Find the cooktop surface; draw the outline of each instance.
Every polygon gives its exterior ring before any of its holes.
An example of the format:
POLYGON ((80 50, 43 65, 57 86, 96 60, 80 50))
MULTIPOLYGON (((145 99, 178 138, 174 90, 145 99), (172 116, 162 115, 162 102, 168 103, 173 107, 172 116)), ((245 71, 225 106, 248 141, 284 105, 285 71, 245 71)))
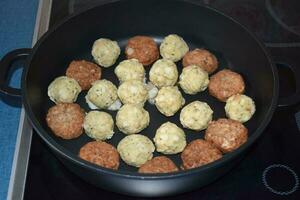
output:
MULTIPOLYGON (((278 108, 275 113, 269 125, 262 136, 248 152, 243 160, 228 173, 213 183, 195 191, 163 199, 288 199, 300 199, 299 181, 300 169, 300 134, 299 127, 300 123, 299 104, 288 108, 278 108)), ((298 11, 300 1, 242 0, 203 0, 204 3, 209 4, 225 12, 244 24, 269 46, 272 54, 281 55, 293 60, 300 68, 300 60, 296 60, 300 45, 300 24, 298 11)), ((90 185, 65 168, 35 132, 32 139, 31 151, 27 175, 24 199, 42 199, 46 200, 73 199, 144 199, 125 196, 109 192, 90 185)), ((100 0, 53 0, 51 14, 50 27, 68 15, 94 3, 100 0)), ((281 96, 287 96, 293 93, 295 89, 295 77, 287 67, 287 63, 282 62, 277 64, 280 75, 280 90, 281 96)))

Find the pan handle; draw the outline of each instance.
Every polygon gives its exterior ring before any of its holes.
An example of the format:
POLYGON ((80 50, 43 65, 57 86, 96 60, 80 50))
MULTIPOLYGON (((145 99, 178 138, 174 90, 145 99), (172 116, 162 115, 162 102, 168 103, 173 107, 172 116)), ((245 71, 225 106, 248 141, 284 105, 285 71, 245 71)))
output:
POLYGON ((30 55, 31 51, 31 49, 27 48, 20 48, 22 49, 17 49, 10 52, 5 55, 0 61, 0 92, 2 100, 6 102, 8 104, 14 106, 20 106, 21 104, 21 89, 13 88, 8 85, 9 75, 9 73, 13 66, 12 63, 18 60, 26 60, 29 55, 30 55))
POLYGON ((285 64, 285 66, 289 67, 291 71, 294 75, 295 85, 295 93, 289 96, 285 97, 280 97, 278 101, 278 106, 281 107, 293 106, 300 103, 300 69, 299 60, 300 44, 286 43, 267 43, 266 45, 269 49, 273 58, 274 62, 278 64, 285 64), (297 61, 298 59, 298 63, 297 65, 297 61))

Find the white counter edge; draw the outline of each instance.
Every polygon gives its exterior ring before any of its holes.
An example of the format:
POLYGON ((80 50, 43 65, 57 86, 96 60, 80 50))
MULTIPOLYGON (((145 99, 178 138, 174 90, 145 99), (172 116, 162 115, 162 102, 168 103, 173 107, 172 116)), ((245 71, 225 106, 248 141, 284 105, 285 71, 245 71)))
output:
MULTIPOLYGON (((30 150, 32 135, 32 127, 28 121, 25 112, 24 107, 22 107, 19 124, 17 137, 16 142, 14 155, 11 172, 9 186, 7 196, 7 200, 22 200, 24 196, 25 185, 27 173, 27 169, 29 160, 30 150)), ((47 31, 49 25, 51 9, 52 4, 52 0, 40 0, 36 17, 35 27, 32 42, 32 47, 41 35, 47 31)))

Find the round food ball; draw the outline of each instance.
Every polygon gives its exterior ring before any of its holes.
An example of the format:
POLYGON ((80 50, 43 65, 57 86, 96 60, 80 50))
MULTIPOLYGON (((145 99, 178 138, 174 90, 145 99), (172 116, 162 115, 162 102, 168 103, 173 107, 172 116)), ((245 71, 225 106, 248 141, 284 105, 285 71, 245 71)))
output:
POLYGON ((165 59, 172 60, 170 61, 176 62, 180 60, 189 50, 189 48, 185 41, 184 42, 183 38, 175 34, 171 34, 166 37, 165 37, 160 46, 160 52, 161 56, 165 59))
POLYGON ((137 105, 131 104, 124 104, 117 113, 116 118, 116 124, 120 131, 121 131, 126 134, 134 134, 139 132, 146 128, 149 125, 150 119, 149 113, 142 107, 137 105))
POLYGON ((173 116, 185 103, 185 101, 181 93, 176 86, 170 86, 166 87, 163 87, 159 90, 157 95, 155 98, 155 104, 157 108, 160 112, 166 116, 173 116))
POLYGON ((165 156, 158 156, 148 161, 139 168, 138 172, 141 173, 168 173, 175 172, 179 171, 179 170, 172 160, 165 156))
POLYGON ((143 135, 136 134, 127 136, 120 141, 117 147, 117 149, 123 161, 129 165, 137 167, 139 167, 148 161, 152 159, 154 150, 155 150, 155 147, 150 139, 143 135))
POLYGON ((118 97, 117 93, 117 89, 115 85, 111 82, 105 79, 103 79, 95 82, 88 92, 85 98, 86 98, 86 100, 89 105, 91 104, 93 105, 89 107, 96 107, 100 109, 105 109, 109 107, 116 101, 118 97))
POLYGON ((157 45, 154 40, 153 38, 146 36, 137 36, 130 38, 126 47, 125 53, 128 59, 134 58, 138 60, 141 63, 146 66, 151 64, 159 58, 159 53, 157 45))
POLYGON ((186 145, 186 137, 184 131, 175 124, 170 122, 167 122, 163 124, 157 129, 154 139, 154 140, 157 152, 160 152, 164 154, 176 154, 180 152, 182 152, 186 145))
POLYGON ((190 169, 202 166, 217 160, 221 158, 222 157, 222 153, 214 146, 210 143, 204 140, 200 139, 196 139, 187 145, 183 152, 182 151, 181 158, 183 163, 182 164, 183 169, 190 169))
POLYGON ((246 142, 248 137, 248 131, 246 127, 241 123, 237 121, 229 119, 219 119, 216 121, 212 121, 209 125, 205 133, 205 140, 212 142, 215 146, 223 152, 225 153, 230 152, 236 149, 246 142))
POLYGON ((210 81, 208 86, 209 92, 210 94, 218 99, 223 102, 226 102, 227 99, 232 96, 236 94, 241 94, 243 93, 245 88, 245 84, 243 79, 241 75, 237 73, 227 69, 225 69, 220 71, 212 76, 211 75, 210 81))
POLYGON ((85 117, 83 126, 86 134, 90 137, 96 140, 104 140, 109 139, 113 136, 114 132, 113 130, 114 126, 114 122, 112 116, 109 114, 105 112, 97 111, 90 111, 85 117))
POLYGON ((67 76, 76 80, 79 84, 82 90, 88 90, 97 79, 98 81, 101 77, 101 68, 95 64, 84 60, 79 60, 81 61, 72 61, 69 65, 66 71, 66 76, 67 76))
POLYGON ((163 59, 159 59, 161 60, 156 61, 151 68, 149 74, 149 78, 152 83, 159 88, 166 86, 174 86, 177 81, 178 77, 178 73, 177 68, 175 63, 170 60, 163 59))
POLYGON ((209 123, 212 119, 213 111, 207 103, 199 101, 195 101, 187 105, 181 110, 180 117, 180 121, 183 126, 183 127, 194 130, 199 131, 206 129, 209 123))
POLYGON ((247 121, 252 117, 256 110, 254 101, 249 97, 245 95, 243 95, 238 94, 230 97, 226 102, 225 109, 227 117, 229 118, 240 122, 243 123, 247 121))
POLYGON ((198 49, 198 48, 196 49, 185 54, 185 55, 183 58, 183 66, 186 67, 192 65, 197 65, 208 73, 210 74, 214 72, 218 67, 218 61, 214 54, 213 54, 207 50, 203 49, 198 49))
POLYGON ((115 147, 105 142, 97 141, 93 141, 88 143, 81 147, 79 153, 79 157, 87 161, 100 166, 103 167, 111 169, 117 170, 119 166, 119 160, 120 160, 118 151, 115 147))
POLYGON ((51 100, 57 104, 58 103, 72 103, 76 101, 79 93, 81 92, 81 88, 77 81, 75 79, 67 77, 68 76, 60 76, 50 83, 49 87, 48 88, 48 95, 51 100))
POLYGON ((204 91, 207 87, 209 83, 209 79, 208 74, 207 72, 203 70, 199 67, 195 65, 190 65, 192 66, 185 67, 182 72, 179 79, 180 79, 179 84, 185 93, 190 94, 195 94, 199 92, 204 91))
POLYGON ((144 104, 148 98, 148 91, 146 87, 142 82, 135 80, 131 80, 129 81, 123 82, 119 87, 117 92, 119 97, 123 104, 131 104, 144 105, 144 104))
POLYGON ((92 55, 96 63, 104 67, 109 67, 113 65, 116 61, 118 58, 120 54, 120 47, 119 47, 117 42, 109 39, 104 38, 100 38, 94 42, 92 49, 92 55))
POLYGON ((81 135, 83 131, 83 127, 82 127, 84 120, 85 114, 84 110, 80 108, 81 107, 77 104, 71 103, 59 103, 49 109, 46 117, 46 121, 48 126, 53 132, 55 135, 64 139, 71 139, 79 137, 81 135))
POLYGON ((133 80, 137 80, 143 82, 144 82, 145 76, 145 70, 142 64, 136 59, 128 59, 130 60, 125 60, 119 63, 119 65, 115 68, 114 72, 118 78, 121 83, 126 81, 133 80))

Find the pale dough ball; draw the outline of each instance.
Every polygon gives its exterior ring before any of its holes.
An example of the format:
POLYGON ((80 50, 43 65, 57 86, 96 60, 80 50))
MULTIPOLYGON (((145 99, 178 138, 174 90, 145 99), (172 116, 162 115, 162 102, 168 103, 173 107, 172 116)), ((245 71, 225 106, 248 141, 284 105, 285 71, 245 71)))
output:
POLYGON ((136 59, 128 59, 130 60, 125 60, 119 63, 117 67, 115 68, 114 72, 118 78, 120 82, 124 82, 130 80, 137 80, 143 82, 145 78, 145 70, 142 64, 136 59))
POLYGON ((144 135, 134 134, 135 135, 131 135, 127 136, 120 141, 117 147, 117 149, 120 154, 120 156, 125 163, 132 166, 139 167, 146 162, 151 159, 152 159, 154 150, 155 150, 155 147, 151 140, 145 136, 144 135))
POLYGON ((60 76, 50 83, 50 84, 48 88, 48 95, 51 100, 56 103, 72 103, 76 101, 79 93, 81 92, 81 88, 77 81, 75 79, 64 76, 60 76))
POLYGON ((238 94, 230 97, 226 102, 225 109, 227 117, 229 118, 240 122, 243 123, 247 121, 252 117, 256 110, 254 101, 249 97, 245 95, 238 94))
POLYGON ((104 38, 100 38, 94 42, 92 49, 92 55, 96 63, 97 63, 101 66, 105 67, 109 67, 113 65, 116 61, 120 54, 120 47, 119 47, 117 42, 109 39, 104 38))
POLYGON ((184 42, 183 38, 175 34, 171 34, 166 37, 165 37, 160 46, 160 52, 161 56, 165 59, 172 60, 170 61, 176 62, 180 60, 189 50, 189 48, 185 41, 184 42))
POLYGON ((159 59, 161 60, 156 61, 151 68, 149 74, 149 78, 152 83, 156 86, 160 88, 166 86, 173 86, 177 82, 178 76, 178 71, 175 63, 170 60, 163 59, 159 59))
POLYGON ((176 154, 182 152, 186 145, 186 137, 184 131, 175 124, 173 123, 167 122, 163 124, 157 129, 154 139, 156 150, 164 154, 176 154))
POLYGON ((119 97, 123 104, 133 104, 144 105, 144 104, 148 98, 148 91, 146 87, 142 82, 135 80, 128 80, 130 81, 123 82, 119 87, 117 92, 119 97))
POLYGON ((199 101, 195 101, 187 105, 181 110, 180 117, 180 121, 182 125, 186 128, 187 128, 198 131, 203 130, 207 128, 208 124, 212 119, 213 111, 207 103, 199 101))
POLYGON ((114 132, 113 130, 114 124, 114 123, 113 119, 111 115, 105 112, 95 111, 90 111, 85 117, 83 126, 86 134, 90 137, 96 140, 104 140, 109 139, 113 136, 114 132))
POLYGON ((185 104, 185 100, 182 95, 177 86, 169 86, 168 87, 164 87, 159 90, 157 95, 155 99, 155 104, 157 108, 160 112, 166 116, 172 116, 185 104))
POLYGON ((101 79, 103 80, 99 80, 93 83, 93 85, 88 92, 88 93, 85 98, 86 98, 86 102, 88 103, 90 107, 94 106, 100 109, 104 109, 108 108, 113 104, 115 103, 118 97, 117 94, 117 89, 115 85, 111 82, 105 79, 101 79))
POLYGON ((146 128, 149 125, 150 119, 149 113, 142 107, 137 105, 131 104, 124 104, 117 113, 116 118, 116 124, 120 131, 121 131, 126 134, 134 134, 139 132, 146 128))
POLYGON ((209 83, 209 78, 208 73, 199 67, 195 65, 190 65, 192 66, 184 67, 179 79, 179 84, 185 93, 190 94, 195 94, 199 92, 204 91, 207 87, 209 83))

